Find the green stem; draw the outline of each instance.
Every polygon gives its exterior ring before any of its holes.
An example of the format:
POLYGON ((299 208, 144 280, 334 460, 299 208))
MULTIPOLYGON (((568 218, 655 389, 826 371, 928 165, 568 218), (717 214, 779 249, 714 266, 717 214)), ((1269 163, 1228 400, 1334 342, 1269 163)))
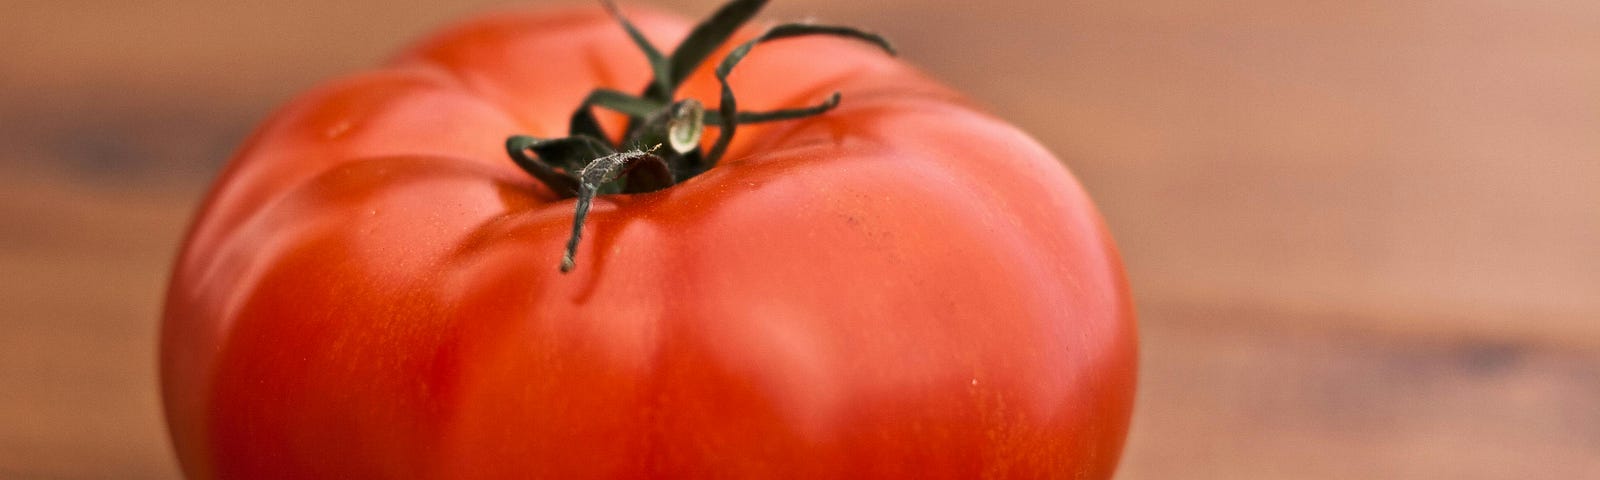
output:
POLYGON ((563 273, 571 271, 584 224, 595 196, 613 193, 642 193, 666 188, 712 168, 725 153, 739 125, 804 118, 822 114, 838 106, 842 94, 835 92, 822 102, 808 107, 762 111, 740 111, 728 78, 734 68, 756 45, 773 40, 812 35, 826 35, 866 41, 894 55, 892 47, 880 36, 851 28, 806 24, 781 24, 732 49, 719 63, 714 72, 721 85, 719 108, 709 112, 697 99, 674 99, 680 85, 764 6, 768 0, 732 0, 694 28, 670 55, 663 55, 622 13, 611 0, 600 0, 603 6, 645 56, 653 74, 651 81, 640 96, 603 88, 595 89, 583 99, 570 118, 568 137, 543 139, 518 134, 507 139, 506 149, 513 162, 562 198, 577 198, 573 227, 560 265, 563 273), (616 143, 612 143, 594 113, 595 106, 621 112, 629 118, 628 127, 616 143), (719 134, 710 151, 703 153, 700 145, 706 123, 718 126, 719 134), (656 150, 663 144, 671 146, 657 155, 656 150))

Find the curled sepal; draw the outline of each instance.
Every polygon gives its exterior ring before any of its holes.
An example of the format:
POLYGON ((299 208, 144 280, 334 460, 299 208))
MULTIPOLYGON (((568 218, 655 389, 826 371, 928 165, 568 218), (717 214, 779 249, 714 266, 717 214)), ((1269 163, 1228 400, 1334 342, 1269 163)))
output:
POLYGON ((539 155, 529 155, 529 148, 542 141, 534 137, 523 135, 515 135, 508 138, 506 142, 506 148, 514 163, 537 179, 560 197, 569 197, 577 194, 578 188, 578 181, 573 177, 565 173, 557 171, 542 160, 543 156, 539 155))
POLYGON ((669 60, 657 49, 647 39, 622 13, 613 0, 602 0, 602 3, 610 15, 621 25, 632 40, 645 55, 654 75, 652 89, 659 89, 663 91, 672 91, 670 81, 671 76, 669 60))
POLYGON ((630 188, 626 191, 645 191, 646 183, 654 183, 656 189, 671 185, 671 173, 666 163, 649 151, 634 150, 607 155, 596 159, 577 172, 577 200, 573 226, 560 265, 560 272, 567 273, 574 267, 576 250, 581 238, 582 228, 594 198, 602 187, 627 174, 631 184, 639 183, 642 187, 630 188))
POLYGON ((696 26, 674 50, 669 59, 669 80, 663 85, 659 82, 652 85, 650 90, 646 92, 646 97, 665 102, 673 98, 676 88, 703 62, 719 47, 728 41, 737 30, 757 14, 766 4, 768 0, 736 0, 726 4, 720 8, 710 17, 696 26), (657 85, 667 88, 661 91, 657 85))
POLYGON ((617 152, 610 144, 603 140, 585 135, 575 135, 573 136, 551 139, 539 139, 526 147, 542 158, 546 164, 562 169, 566 173, 571 174, 586 165, 593 159, 617 152))
POLYGON ((611 89, 598 88, 592 91, 587 95, 574 112, 569 122, 569 136, 588 136, 599 139, 609 138, 604 131, 593 112, 591 107, 598 106, 620 112, 635 118, 644 118, 661 108, 660 104, 611 89))
MULTIPOLYGON (((737 112, 734 123, 741 124, 750 124, 804 118, 824 113, 836 107, 841 102, 841 92, 834 92, 824 101, 816 105, 801 108, 754 112, 737 112)), ((723 123, 721 112, 717 111, 707 112, 705 122, 719 125, 723 123)))
POLYGON ((715 70, 716 77, 721 85, 721 96, 718 111, 719 135, 711 150, 706 157, 707 166, 715 165, 726 151, 739 123, 737 105, 732 89, 727 80, 732 71, 756 45, 770 41, 801 36, 824 35, 856 39, 875 45, 891 55, 896 53, 887 40, 878 35, 849 27, 798 23, 777 25, 759 36, 736 47, 727 54, 715 70))

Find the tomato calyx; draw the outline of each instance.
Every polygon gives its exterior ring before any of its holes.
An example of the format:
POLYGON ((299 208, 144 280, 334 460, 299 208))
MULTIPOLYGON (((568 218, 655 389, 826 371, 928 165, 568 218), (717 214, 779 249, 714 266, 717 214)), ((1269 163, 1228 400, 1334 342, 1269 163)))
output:
POLYGON ((824 101, 808 107, 765 111, 740 111, 727 77, 755 46, 772 40, 817 35, 856 39, 876 46, 893 56, 896 50, 881 36, 850 27, 796 23, 780 24, 731 49, 713 71, 721 86, 718 109, 708 111, 698 100, 690 98, 675 100, 677 90, 688 77, 766 4, 768 0, 732 0, 695 27, 669 56, 656 49, 611 0, 600 1, 648 59, 654 78, 639 96, 611 89, 597 88, 582 101, 570 119, 568 137, 544 139, 518 134, 506 140, 506 149, 513 162, 562 198, 577 198, 573 228, 561 260, 560 272, 567 273, 575 266, 574 258, 586 217, 595 196, 616 193, 645 193, 669 187, 713 168, 726 152, 738 125, 795 119, 823 114, 840 104, 841 94, 835 91, 824 101), (615 144, 594 115, 593 106, 624 113, 629 119, 626 129, 615 144), (709 151, 702 151, 701 140, 706 124, 718 127, 718 136, 709 151))

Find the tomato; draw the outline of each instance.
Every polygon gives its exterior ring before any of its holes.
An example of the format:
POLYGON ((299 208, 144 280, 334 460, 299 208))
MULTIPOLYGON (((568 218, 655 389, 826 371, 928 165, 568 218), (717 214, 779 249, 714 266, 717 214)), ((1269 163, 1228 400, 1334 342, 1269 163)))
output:
MULTIPOLYGON (((719 163, 660 190, 597 196, 568 274, 557 268, 573 227, 574 201, 519 169, 504 149, 509 135, 561 136, 578 101, 596 87, 633 91, 655 79, 634 41, 601 8, 497 12, 463 22, 420 42, 380 68, 333 81, 294 99, 257 130, 222 173, 195 220, 173 272, 162 323, 161 372, 167 420, 183 469, 190 478, 1109 478, 1127 432, 1135 382, 1136 338, 1130 296, 1116 249, 1089 197, 1058 160, 1031 138, 905 64, 852 39, 812 36, 762 44, 728 78, 740 107, 801 108, 840 92, 843 100, 822 115, 740 126, 719 163)), ((629 13, 638 30, 655 44, 675 45, 693 26, 677 17, 640 9, 629 13)), ((686 77, 676 95, 717 105, 722 87, 709 63, 686 77)), ((629 122, 623 115, 602 111, 598 122, 613 133, 629 122)))

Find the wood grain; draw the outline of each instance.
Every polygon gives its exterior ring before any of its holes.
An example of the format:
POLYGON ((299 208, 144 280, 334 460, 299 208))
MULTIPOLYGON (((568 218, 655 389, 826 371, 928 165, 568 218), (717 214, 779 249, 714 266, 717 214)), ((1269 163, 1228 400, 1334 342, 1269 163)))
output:
MULTIPOLYGON (((1142 312, 1143 359, 1140 400, 1121 479, 1600 478, 1600 120, 1600 1, 1352 1, 1184 0, 979 2, 787 0, 772 6, 772 19, 807 16, 874 27, 896 40, 907 57, 1036 135, 1075 170, 1098 200, 1124 251, 1142 312)), ((373 64, 410 38, 492 2, 447 2, 395 9, 382 2, 212 2, 157 0, 146 2, 13 2, 0 17, 0 307, 0 478, 174 478, 178 475, 162 428, 155 379, 155 331, 167 269, 194 203, 231 149, 277 104, 319 81, 373 64)), ((709 12, 716 0, 651 2, 682 12, 709 12)))

